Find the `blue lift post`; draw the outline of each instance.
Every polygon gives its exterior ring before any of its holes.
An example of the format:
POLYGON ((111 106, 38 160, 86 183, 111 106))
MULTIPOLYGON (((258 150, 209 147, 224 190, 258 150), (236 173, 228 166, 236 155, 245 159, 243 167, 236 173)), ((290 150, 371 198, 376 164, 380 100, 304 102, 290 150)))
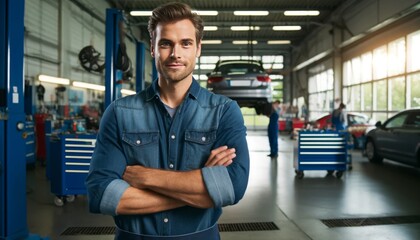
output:
POLYGON ((117 98, 116 86, 117 76, 117 70, 115 66, 117 56, 118 52, 119 38, 119 23, 122 19, 122 11, 117 9, 106 9, 106 30, 105 37, 106 35, 105 44, 105 96, 104 110, 109 106, 111 102, 117 98))
POLYGON ((8 240, 21 239, 41 239, 39 236, 28 234, 27 217, 26 192, 26 166, 25 151, 21 151, 25 146, 25 123, 24 100, 24 75, 23 71, 24 61, 24 12, 25 0, 4 0, 0 2, 0 121, 0 209, 0 239, 8 240))
MULTIPOLYGON (((116 67, 116 62, 118 54, 118 48, 120 41, 120 32, 119 25, 120 21, 123 21, 123 11, 116 9, 106 9, 106 19, 105 62, 105 99, 104 110, 113 101, 117 99, 120 94, 116 91, 119 90, 116 83, 119 70, 116 67)), ((141 42, 136 42, 136 92, 142 91, 144 87, 145 77, 145 44, 141 42)))

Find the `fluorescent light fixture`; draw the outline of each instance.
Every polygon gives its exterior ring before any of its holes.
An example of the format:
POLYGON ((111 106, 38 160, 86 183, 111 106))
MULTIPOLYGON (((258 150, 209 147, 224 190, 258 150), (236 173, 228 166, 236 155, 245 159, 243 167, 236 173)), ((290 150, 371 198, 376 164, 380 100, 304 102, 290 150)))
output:
POLYGON ((271 28, 275 31, 294 31, 301 30, 301 26, 273 26, 273 28, 271 28))
POLYGON ((38 78, 39 81, 44 82, 53 83, 55 84, 68 85, 70 84, 70 80, 69 79, 56 77, 44 75, 39 75, 38 78))
POLYGON ((121 89, 121 93, 125 95, 132 95, 136 94, 136 92, 132 90, 125 89, 121 89))
MULTIPOLYGON (((245 44, 251 44, 251 42, 247 40, 235 40, 237 41, 232 41, 233 44, 238 44, 236 45, 245 44)), ((252 44, 254 45, 258 44, 258 42, 254 40, 253 42, 252 40, 252 44)))
POLYGON ((231 29, 233 31, 244 31, 255 30, 253 31, 257 30, 260 30, 260 27, 258 26, 232 26, 231 29))
POLYGON ((88 89, 101 91, 105 91, 105 86, 94 84, 84 82, 74 81, 73 81, 72 85, 75 87, 85 88, 88 89))
POLYGON ((239 16, 265 16, 269 15, 269 12, 267 11, 234 11, 234 15, 239 16))
POLYGON ((150 16, 152 15, 152 11, 131 11, 130 14, 132 16, 150 16))
POLYGON ((203 40, 202 39, 201 44, 221 44, 222 42, 222 40, 203 40))
POLYGON ((204 26, 204 31, 217 31, 218 29, 218 27, 216 26, 204 26))
POLYGON ((267 44, 289 44, 292 42, 289 40, 271 40, 267 41, 267 44))
POLYGON ((292 10, 290 11, 285 11, 284 14, 286 16, 317 16, 321 13, 317 10, 292 10))
POLYGON ((192 10, 192 12, 194 12, 199 15, 202 16, 216 16, 218 15, 218 11, 212 10, 192 10))

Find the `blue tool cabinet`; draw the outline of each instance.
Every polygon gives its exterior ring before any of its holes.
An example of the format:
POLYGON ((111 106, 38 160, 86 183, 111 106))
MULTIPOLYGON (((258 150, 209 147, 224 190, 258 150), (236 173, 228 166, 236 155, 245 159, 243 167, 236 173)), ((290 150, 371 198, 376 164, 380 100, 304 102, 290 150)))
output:
POLYGON ((50 136, 50 162, 51 192, 56 195, 54 202, 57 206, 63 206, 65 202, 70 202, 74 201, 76 195, 85 195, 86 193, 85 180, 89 171, 90 162, 96 142, 96 135, 88 134, 59 134, 50 136))
POLYGON ((35 167, 36 158, 35 155, 35 149, 36 151, 35 145, 34 122, 30 121, 26 121, 25 126, 25 153, 26 163, 28 166, 35 167))
POLYGON ((335 170, 336 177, 340 179, 343 173, 347 168, 348 158, 348 133, 340 131, 319 131, 305 130, 299 132, 298 137, 297 157, 294 164, 296 176, 299 178, 303 178, 305 170, 326 170, 331 175, 335 170))

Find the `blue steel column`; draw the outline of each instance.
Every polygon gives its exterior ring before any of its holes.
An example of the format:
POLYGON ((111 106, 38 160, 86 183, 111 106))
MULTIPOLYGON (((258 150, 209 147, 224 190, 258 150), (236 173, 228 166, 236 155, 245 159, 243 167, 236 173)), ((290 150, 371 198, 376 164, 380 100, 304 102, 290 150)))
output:
POLYGON ((145 77, 145 44, 142 42, 137 42, 136 49, 136 92, 139 92, 144 89, 145 77))
POLYGON ((155 64, 155 60, 156 59, 152 58, 152 77, 153 81, 157 79, 158 78, 158 74, 157 69, 155 64))
POLYGON ((24 55, 23 51, 24 47, 24 0, 4 0, 0 2, 0 90, 1 94, 0 107, 0 196, 0 239, 12 240, 23 239, 41 239, 35 235, 29 236, 27 222, 26 187, 26 166, 25 151, 20 150, 25 148, 24 129, 25 118, 24 107, 24 55))
POLYGON ((1 171, 1 181, 2 201, 0 213, 2 216, 2 226, 0 239, 14 239, 23 238, 28 235, 26 209, 26 165, 24 151, 20 151, 26 146, 22 135, 24 129, 18 130, 17 125, 25 122, 24 105, 23 48, 24 44, 23 40, 24 34, 24 0, 7 0, 1 1, 2 15, 5 17, 1 26, 5 28, 2 43, 2 58, 5 63, 0 66, 3 68, 1 77, 6 97, 4 113, 7 116, 1 121, 5 120, 2 138, 4 147, 1 171))
POLYGON ((117 95, 116 92, 117 70, 115 67, 115 62, 117 55, 119 40, 119 33, 118 24, 122 18, 122 14, 120 10, 114 9, 106 9, 106 22, 105 57, 105 100, 104 109, 109 106, 110 103, 115 100, 117 95))

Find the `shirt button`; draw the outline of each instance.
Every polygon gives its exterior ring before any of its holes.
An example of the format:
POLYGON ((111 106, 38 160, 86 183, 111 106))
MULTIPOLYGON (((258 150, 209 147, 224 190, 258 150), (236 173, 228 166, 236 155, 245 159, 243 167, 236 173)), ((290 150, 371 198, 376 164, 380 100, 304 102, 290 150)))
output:
POLYGON ((204 143, 206 141, 206 137, 203 136, 201 139, 204 143))
POLYGON ((169 219, 168 218, 164 218, 163 222, 164 221, 166 223, 168 223, 169 219))
POLYGON ((141 140, 137 140, 136 143, 139 144, 141 143, 141 140))
POLYGON ((171 139, 175 139, 175 135, 171 135, 171 139))
POLYGON ((173 164, 169 164, 169 168, 172 168, 170 169, 174 168, 174 165, 173 164))

